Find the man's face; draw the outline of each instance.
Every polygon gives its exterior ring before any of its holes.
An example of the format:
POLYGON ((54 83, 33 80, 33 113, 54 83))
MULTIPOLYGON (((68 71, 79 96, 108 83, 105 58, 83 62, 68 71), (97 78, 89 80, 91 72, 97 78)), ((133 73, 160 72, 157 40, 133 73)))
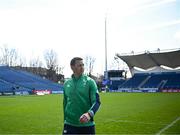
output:
POLYGON ((76 65, 71 66, 72 69, 74 74, 77 75, 81 75, 84 71, 84 65, 83 60, 77 60, 75 64, 76 65))

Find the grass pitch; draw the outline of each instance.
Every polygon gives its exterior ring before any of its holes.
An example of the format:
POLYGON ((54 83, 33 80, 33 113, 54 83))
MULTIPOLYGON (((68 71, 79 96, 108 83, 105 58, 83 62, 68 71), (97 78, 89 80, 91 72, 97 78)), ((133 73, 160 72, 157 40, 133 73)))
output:
MULTIPOLYGON (((96 127, 96 133, 99 134, 180 134, 180 93, 103 93, 100 94, 101 102, 101 106, 95 117, 96 127)), ((47 95, 45 96, 0 96, 0 134, 61 134, 62 132, 63 124, 62 95, 47 95)))

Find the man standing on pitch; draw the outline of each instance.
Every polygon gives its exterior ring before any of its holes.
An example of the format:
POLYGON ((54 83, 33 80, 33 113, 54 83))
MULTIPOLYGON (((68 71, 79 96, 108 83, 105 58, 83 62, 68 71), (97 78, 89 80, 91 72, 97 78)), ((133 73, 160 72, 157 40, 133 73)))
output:
POLYGON ((70 65, 73 72, 73 74, 71 78, 64 83, 64 97, 63 101, 64 109, 64 125, 63 134, 95 134, 95 124, 93 118, 95 114, 99 108, 100 104, 100 101, 97 86, 94 80, 91 78, 83 74, 84 72, 84 68, 83 59, 79 57, 76 57, 71 60, 70 65))

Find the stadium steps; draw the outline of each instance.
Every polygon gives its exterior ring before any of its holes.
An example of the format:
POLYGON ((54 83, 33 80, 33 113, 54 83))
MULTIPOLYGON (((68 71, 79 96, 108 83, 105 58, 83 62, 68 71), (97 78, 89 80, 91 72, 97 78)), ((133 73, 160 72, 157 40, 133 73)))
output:
POLYGON ((152 76, 147 76, 147 78, 146 78, 139 84, 138 88, 140 89, 151 77, 152 76))

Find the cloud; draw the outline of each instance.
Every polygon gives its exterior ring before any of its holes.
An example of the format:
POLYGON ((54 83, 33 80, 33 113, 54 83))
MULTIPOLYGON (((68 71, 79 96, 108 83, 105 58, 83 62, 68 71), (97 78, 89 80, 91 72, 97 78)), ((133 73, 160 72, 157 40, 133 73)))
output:
POLYGON ((138 10, 141 10, 154 7, 161 6, 162 5, 172 3, 177 1, 175 0, 159 0, 161 1, 150 3, 151 4, 147 4, 143 6, 138 8, 138 10))
POLYGON ((175 33, 174 37, 175 39, 179 39, 180 41, 180 31, 179 31, 175 33))
MULTIPOLYGON (((177 2, 177 0, 153 0, 156 2, 152 2, 152 0, 146 0, 146 2, 144 2, 144 0, 140 1, 138 2, 140 3, 136 2, 139 4, 135 4, 131 7, 127 8, 127 6, 122 6, 122 10, 123 8, 121 15, 122 16, 131 16, 144 10, 147 10, 151 8, 157 7, 159 8, 160 6, 164 6, 164 5, 177 2)), ((120 14, 119 11, 118 14, 120 14)))
POLYGON ((143 29, 146 30, 153 30, 160 29, 166 27, 170 27, 171 26, 180 24, 180 18, 179 20, 175 20, 167 22, 160 23, 152 26, 147 26, 143 29))

